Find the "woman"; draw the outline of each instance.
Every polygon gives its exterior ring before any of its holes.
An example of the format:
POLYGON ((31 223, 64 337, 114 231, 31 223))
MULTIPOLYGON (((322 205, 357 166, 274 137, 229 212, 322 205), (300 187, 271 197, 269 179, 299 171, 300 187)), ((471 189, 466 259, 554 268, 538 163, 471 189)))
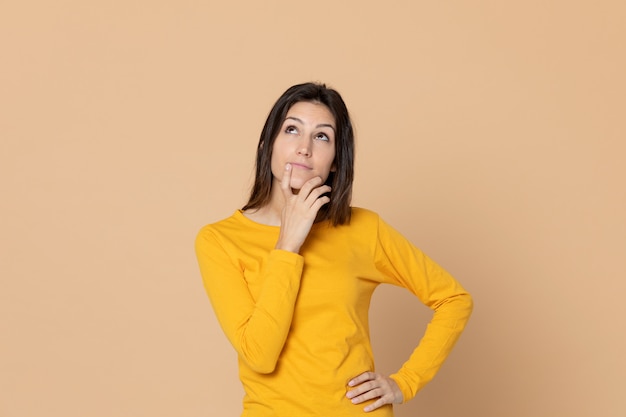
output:
POLYGON ((243 416, 253 417, 270 416, 358 416, 364 411, 376 416, 393 416, 392 404, 408 401, 434 376, 463 330, 472 310, 472 299, 458 282, 371 211, 350 207, 353 176, 354 139, 352 126, 346 106, 338 92, 321 84, 307 83, 290 87, 276 102, 267 119, 258 144, 255 181, 248 203, 229 218, 204 227, 197 236, 196 251, 205 287, 223 331, 238 353, 240 376, 245 391, 243 416), (406 287, 435 312, 419 345, 397 373, 387 377, 375 371, 368 326, 368 309, 372 293, 380 282, 406 287))

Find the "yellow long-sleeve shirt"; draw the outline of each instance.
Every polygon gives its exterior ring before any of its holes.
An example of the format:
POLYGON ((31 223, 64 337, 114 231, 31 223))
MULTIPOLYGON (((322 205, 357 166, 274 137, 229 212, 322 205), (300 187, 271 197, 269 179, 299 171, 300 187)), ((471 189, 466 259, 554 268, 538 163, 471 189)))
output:
MULTIPOLYGON (((435 312, 420 343, 398 372, 390 376, 398 383, 406 401, 414 397, 418 390, 433 378, 463 330, 472 310, 472 298, 455 279, 371 211, 353 208, 350 224, 334 227, 326 221, 314 225, 299 254, 275 249, 280 227, 263 225, 250 220, 238 210, 229 218, 202 228, 196 239, 196 251, 204 284, 222 329, 238 353, 240 376, 245 392, 243 417, 363 416, 364 404, 354 405, 346 398, 347 382, 362 372, 375 370, 369 337, 368 312, 371 296, 377 285, 387 283, 405 287, 435 312)), ((392 406, 385 406, 367 415, 382 417, 393 415, 392 406)))

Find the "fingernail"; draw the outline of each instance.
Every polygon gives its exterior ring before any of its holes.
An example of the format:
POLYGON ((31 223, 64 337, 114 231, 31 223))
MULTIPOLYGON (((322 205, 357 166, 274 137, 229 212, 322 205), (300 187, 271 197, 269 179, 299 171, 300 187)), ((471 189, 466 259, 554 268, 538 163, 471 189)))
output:
POLYGON ((288 162, 285 166, 285 170, 290 170, 291 166, 288 162))

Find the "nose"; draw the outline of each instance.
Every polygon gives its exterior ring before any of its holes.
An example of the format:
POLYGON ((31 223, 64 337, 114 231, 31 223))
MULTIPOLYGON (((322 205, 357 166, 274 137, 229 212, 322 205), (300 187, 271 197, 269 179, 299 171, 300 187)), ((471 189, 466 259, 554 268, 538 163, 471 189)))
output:
POLYGON ((298 146, 297 150, 297 154, 302 156, 309 157, 311 156, 311 145, 310 141, 305 139, 298 146))

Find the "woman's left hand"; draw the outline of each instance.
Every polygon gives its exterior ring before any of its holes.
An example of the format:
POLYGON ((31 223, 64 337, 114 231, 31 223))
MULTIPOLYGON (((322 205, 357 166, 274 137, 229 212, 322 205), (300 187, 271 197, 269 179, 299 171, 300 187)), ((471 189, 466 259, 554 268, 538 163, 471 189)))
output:
POLYGON ((355 387, 346 393, 346 397, 350 399, 353 404, 359 404, 368 400, 377 399, 374 403, 370 404, 363 409, 366 412, 372 411, 386 404, 399 404, 403 402, 403 394, 395 381, 391 378, 375 372, 365 372, 349 381, 348 386, 355 387))

